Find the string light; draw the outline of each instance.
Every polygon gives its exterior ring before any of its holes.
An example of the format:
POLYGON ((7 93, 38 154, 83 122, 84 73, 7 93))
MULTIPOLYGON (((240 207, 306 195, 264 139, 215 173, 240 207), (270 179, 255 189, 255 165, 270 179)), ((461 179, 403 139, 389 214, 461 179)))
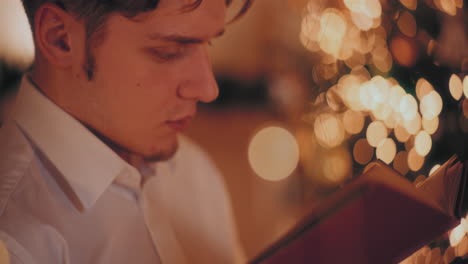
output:
POLYGON ((258 176, 266 180, 275 181, 281 180, 289 176, 295 169, 299 160, 299 148, 295 137, 286 129, 279 127, 266 127, 259 131, 255 135, 251 140, 248 150, 248 159, 252 169, 253 169, 258 176))
POLYGON ((463 84, 461 80, 456 74, 452 74, 449 81, 449 90, 453 98, 458 101, 462 96, 463 94, 464 89, 463 84))

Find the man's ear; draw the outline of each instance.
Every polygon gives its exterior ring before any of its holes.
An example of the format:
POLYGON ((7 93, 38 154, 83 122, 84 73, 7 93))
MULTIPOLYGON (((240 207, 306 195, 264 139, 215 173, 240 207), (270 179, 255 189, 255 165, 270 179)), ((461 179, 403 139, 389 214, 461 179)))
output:
POLYGON ((50 4, 44 4, 36 11, 34 27, 35 37, 37 47, 48 62, 59 67, 65 68, 72 65, 72 56, 71 35, 70 35, 72 19, 73 19, 71 15, 56 5, 50 4))

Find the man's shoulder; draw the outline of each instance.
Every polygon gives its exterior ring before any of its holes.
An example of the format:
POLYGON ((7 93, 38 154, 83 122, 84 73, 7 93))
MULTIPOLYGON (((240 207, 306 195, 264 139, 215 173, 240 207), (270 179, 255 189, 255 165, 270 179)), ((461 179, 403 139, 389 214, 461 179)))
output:
POLYGON ((18 188, 20 182, 29 170, 34 158, 34 153, 31 146, 16 124, 13 122, 6 122, 0 129, 0 215, 3 213, 4 209, 16 188, 18 188))

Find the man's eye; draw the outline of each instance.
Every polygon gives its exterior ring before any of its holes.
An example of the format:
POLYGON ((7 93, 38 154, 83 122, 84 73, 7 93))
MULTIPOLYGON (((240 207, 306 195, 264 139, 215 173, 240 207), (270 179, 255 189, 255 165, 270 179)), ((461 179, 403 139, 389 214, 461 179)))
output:
POLYGON ((168 61, 176 59, 182 57, 183 53, 183 49, 181 48, 153 48, 149 49, 150 54, 156 58, 157 59, 163 61, 168 61))

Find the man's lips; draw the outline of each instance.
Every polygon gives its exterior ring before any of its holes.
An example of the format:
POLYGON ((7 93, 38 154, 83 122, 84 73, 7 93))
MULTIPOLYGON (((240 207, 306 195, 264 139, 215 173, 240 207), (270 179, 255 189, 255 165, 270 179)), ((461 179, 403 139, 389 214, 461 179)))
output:
POLYGON ((193 118, 192 116, 188 116, 183 118, 175 120, 170 120, 166 121, 166 124, 171 128, 177 131, 182 131, 186 129, 190 123, 190 122, 193 118))

